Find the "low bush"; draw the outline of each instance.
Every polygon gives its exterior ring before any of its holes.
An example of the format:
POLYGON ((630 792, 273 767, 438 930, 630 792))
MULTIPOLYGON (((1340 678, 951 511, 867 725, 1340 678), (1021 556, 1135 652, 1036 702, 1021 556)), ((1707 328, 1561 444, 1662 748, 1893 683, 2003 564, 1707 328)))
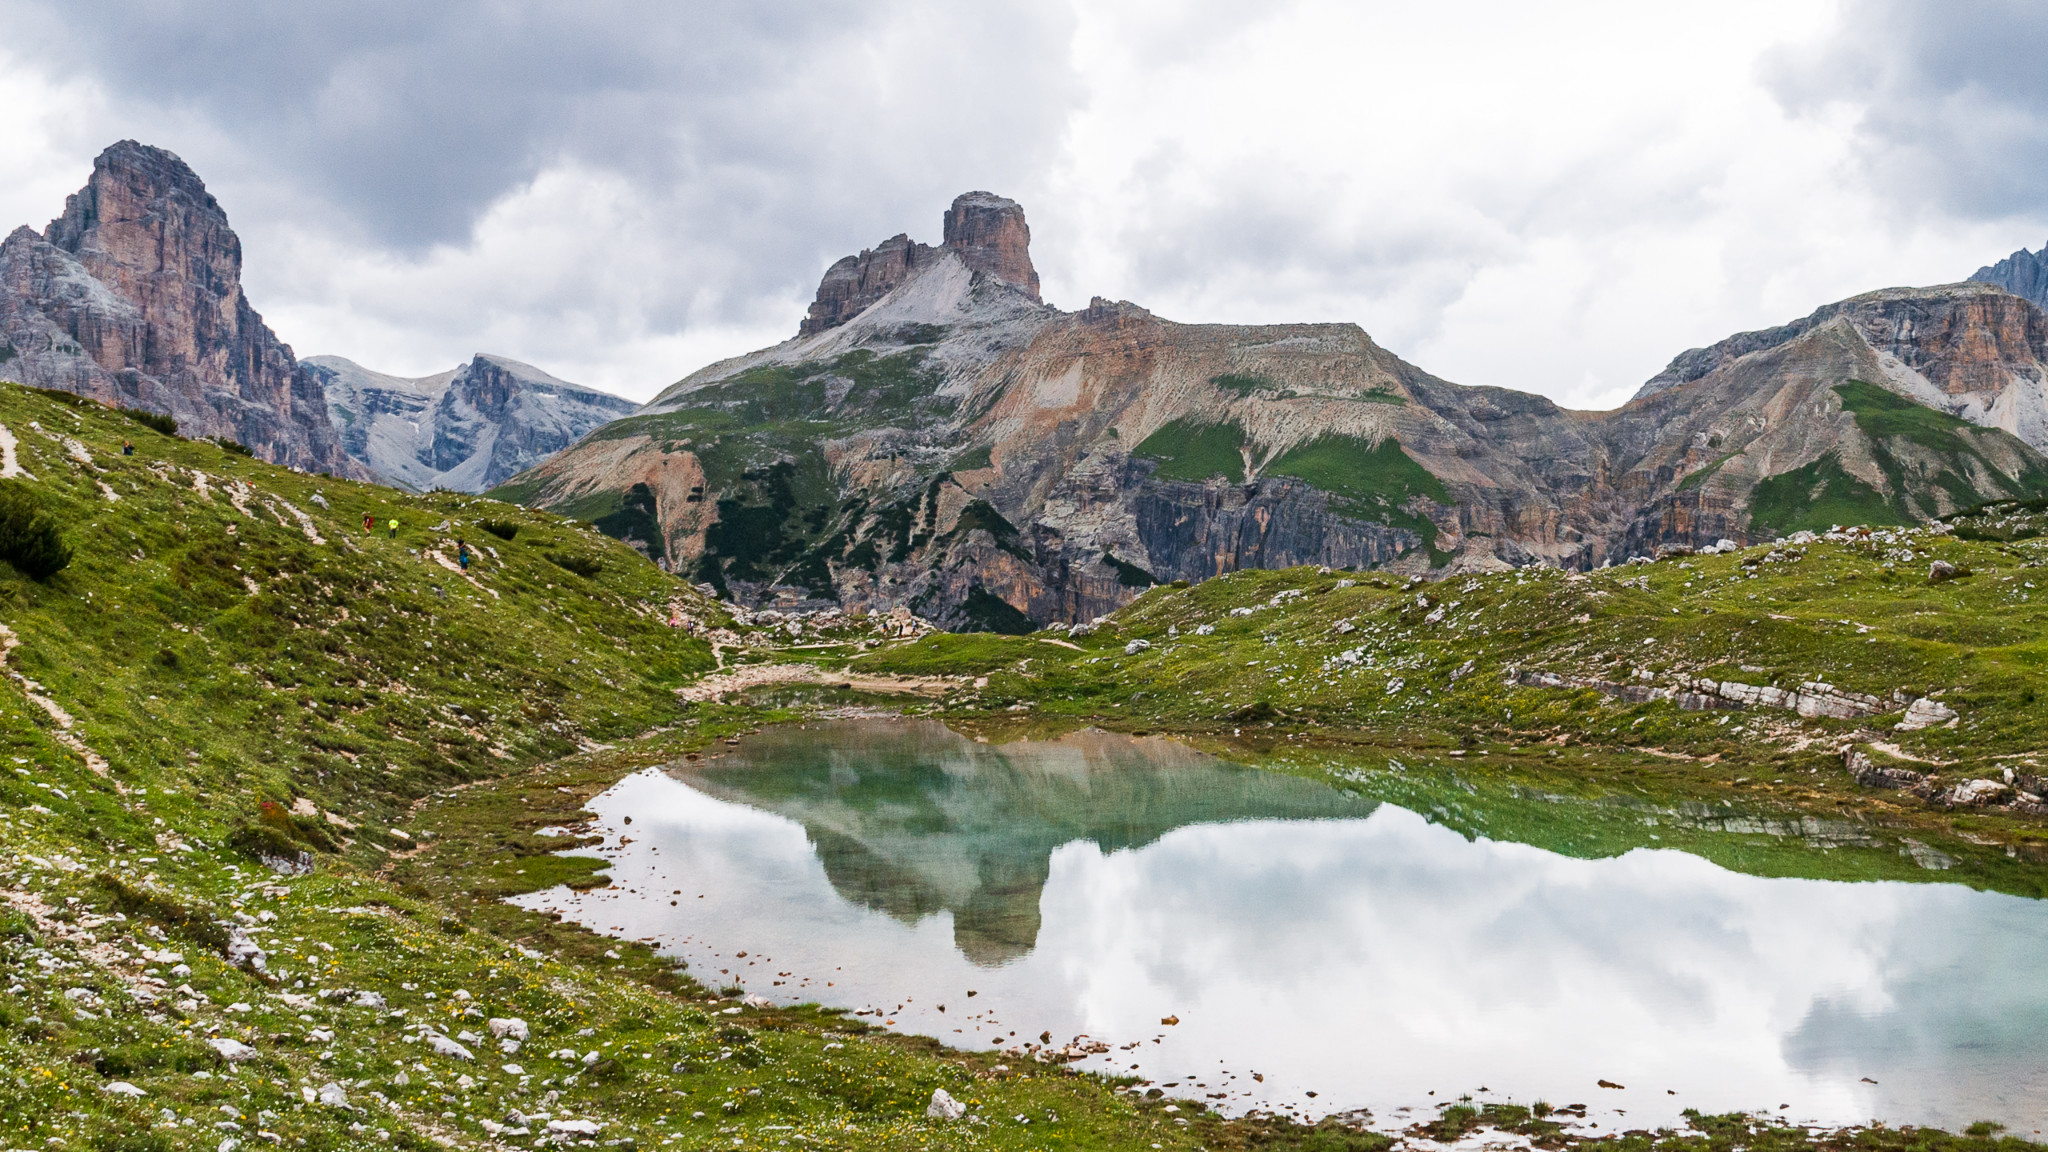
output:
POLYGON ((603 562, 595 557, 581 554, 561 552, 551 552, 546 554, 548 560, 560 568, 586 578, 595 578, 603 569, 603 562))
POLYGON ((0 480, 0 557, 28 577, 39 581, 46 580, 70 564, 73 551, 63 537, 58 520, 39 493, 22 480, 0 480))
POLYGON ((487 532, 505 541, 512 541, 516 536, 519 530, 519 525, 509 521, 491 519, 479 520, 477 525, 487 532))
POLYGON ((167 414, 126 407, 119 407, 115 410, 125 417, 167 436, 173 436, 177 434, 178 425, 175 419, 167 414))

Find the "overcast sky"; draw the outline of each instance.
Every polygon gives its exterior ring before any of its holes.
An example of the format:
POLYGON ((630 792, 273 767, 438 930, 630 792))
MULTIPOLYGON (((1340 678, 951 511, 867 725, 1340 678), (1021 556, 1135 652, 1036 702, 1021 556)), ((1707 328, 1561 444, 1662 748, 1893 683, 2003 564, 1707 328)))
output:
POLYGON ((790 336, 828 263, 901 231, 936 243, 942 210, 957 192, 988 188, 1024 203, 1047 300, 1074 309, 1095 295, 1129 299, 1177 321, 1355 321, 1394 352, 1451 381, 1539 391, 1577 408, 1616 405, 1679 351, 1871 288, 1958 280, 2048 231, 2048 5, 1957 0, 1723 0, 1711 5, 1456 3, 848 2, 617 0, 371 0, 283 5, 257 0, 0 0, 0 227, 46 224, 106 144, 128 136, 179 152, 209 184, 244 240, 248 296, 299 354, 338 353, 385 372, 423 376, 485 350, 524 359, 569 379, 643 399, 701 364, 790 336))

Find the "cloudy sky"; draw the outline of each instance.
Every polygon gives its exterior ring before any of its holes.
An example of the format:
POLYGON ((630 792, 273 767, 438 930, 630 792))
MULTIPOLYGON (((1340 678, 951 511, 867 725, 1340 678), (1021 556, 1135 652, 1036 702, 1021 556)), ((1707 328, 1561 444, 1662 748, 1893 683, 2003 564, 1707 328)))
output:
POLYGON ((2048 235, 2048 5, 1964 0, 1720 0, 1716 5, 983 0, 972 3, 617 0, 370 0, 282 5, 255 0, 0 0, 0 226, 46 223, 107 143, 129 136, 179 152, 208 182, 244 239, 249 297, 300 354, 337 353, 395 374, 429 374, 488 350, 639 399, 706 362, 790 336, 826 264, 900 231, 936 243, 941 212, 956 192, 988 188, 1024 202, 1047 299, 1072 309, 1096 295, 1133 300, 1178 321, 1356 321, 1395 352, 1450 380, 1539 391, 1579 408, 1618 404, 1677 352, 1877 286, 1950 281, 2048 235))

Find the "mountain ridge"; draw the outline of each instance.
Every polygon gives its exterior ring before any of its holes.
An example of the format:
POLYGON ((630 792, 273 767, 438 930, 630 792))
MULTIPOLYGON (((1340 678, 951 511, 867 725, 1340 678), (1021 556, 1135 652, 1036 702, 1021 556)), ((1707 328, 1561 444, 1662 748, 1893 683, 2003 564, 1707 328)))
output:
POLYGON ((407 378, 376 372, 341 356, 312 356, 302 363, 321 385, 329 417, 341 435, 344 452, 381 481, 418 492, 438 488, 475 493, 498 484, 565 447, 591 429, 636 409, 632 402, 592 388, 563 381, 531 365, 500 355, 479 353, 458 367, 425 377, 407 378))
MULTIPOLYGON (((1153 582, 1204 579, 1238 569, 1314 564, 1438 575, 1542 563, 1585 570, 1667 547, 1701 547, 1814 525, 1822 511, 1850 507, 1887 522, 1927 518, 1980 500, 2048 491, 2048 461, 2024 437, 2048 430, 2032 372, 2048 358, 2048 318, 2028 302, 1986 285, 1886 290, 1829 306, 1803 321, 1682 355, 1666 380, 1612 413, 1571 412, 1538 395, 1452 384, 1384 350, 1357 324, 1176 324, 1134 304, 1097 299, 1075 313, 1046 306, 1007 275, 971 266, 953 244, 930 249, 896 237, 890 264, 870 250, 828 269, 811 312, 791 340, 694 371, 644 406, 495 492, 591 520, 673 569, 745 603, 824 601, 882 610, 904 606, 957 628, 1015 628, 1108 613, 1153 582), (862 261, 889 269, 866 298, 840 291, 862 261), (1889 396, 1925 417, 1890 411, 1889 396)), ((1010 236, 1028 239, 1019 208, 1010 236)))

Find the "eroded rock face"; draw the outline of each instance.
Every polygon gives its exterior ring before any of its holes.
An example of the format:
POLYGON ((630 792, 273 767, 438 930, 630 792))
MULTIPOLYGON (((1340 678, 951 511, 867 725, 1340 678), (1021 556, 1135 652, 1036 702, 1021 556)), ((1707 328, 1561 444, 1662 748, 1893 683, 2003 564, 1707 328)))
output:
POLYGON ((980 274, 1019 291, 1033 303, 1040 303, 1039 282, 1029 254, 1030 233, 1020 204, 989 192, 969 192, 956 198, 943 218, 943 243, 937 249, 914 241, 902 233, 873 248, 837 261, 825 272, 815 299, 799 329, 799 337, 814 336, 846 323, 937 263, 943 254, 953 254, 970 274, 980 274))
POLYGON ((1025 292, 1034 301, 1040 300, 1039 281, 1029 254, 1030 234, 1022 208, 1017 202, 991 193, 976 191, 957 196, 944 217, 944 246, 960 254, 969 269, 986 273, 1025 292))
POLYGON ((1822 307, 1805 318, 1780 327, 1738 334, 1710 347, 1685 352, 1639 390, 1636 400, 1700 379, 1746 356, 1787 345, 1830 326, 1843 325, 1874 354, 1864 377, 1976 424, 2001 428, 2040 450, 2048 450, 2048 314, 2029 299, 1988 283, 1966 282, 1929 288, 1897 288, 1868 293, 1822 307))
POLYGON ((917 270, 935 257, 933 248, 911 241, 906 234, 898 234, 874 248, 835 262, 824 275, 816 297, 799 329, 799 335, 812 335, 842 325, 910 279, 917 270))
POLYGON ((308 357, 303 367, 321 384, 327 408, 349 457, 367 468, 379 481, 420 491, 439 488, 479 493, 542 461, 596 427, 634 411, 634 402, 558 379, 538 369, 506 357, 480 354, 456 369, 423 378, 401 378, 371 371, 339 356, 308 357))
POLYGON ((240 283, 241 247, 223 211, 188 165, 170 152, 125 140, 100 154, 89 181, 41 235, 19 227, 0 248, 0 378, 87 395, 105 402, 172 414, 187 436, 225 436, 247 445, 264 459, 302 469, 362 476, 364 471, 348 459, 327 419, 322 392, 244 298, 240 283))
MULTIPOLYGON (((1797 324, 1686 354, 1630 404, 1609 413, 1572 413, 1537 395, 1451 384, 1399 359, 1352 324, 1180 325, 1129 302, 1096 299, 1077 313, 1046 307, 1021 285, 1030 266, 1021 210, 999 198, 969 193, 948 214, 946 244, 928 249, 901 238, 835 266, 819 293, 835 323, 690 375, 634 415, 515 480, 502 493, 544 506, 587 508, 616 497, 623 512, 604 519, 666 566, 749 604, 807 602, 914 612, 952 627, 1010 629, 1089 619, 1123 605, 1155 581, 1203 579, 1241 568, 1319 564, 1433 575, 1542 563, 1574 568, 1786 535, 1851 502, 1870 523, 1905 524, 1987 497, 2048 492, 2048 459, 2011 434, 1947 412, 1994 381, 2028 371, 2043 315, 2026 302, 1982 284, 1879 293, 1834 305, 1797 324)), ((1802 696, 1833 708, 1824 685, 1802 696)))

